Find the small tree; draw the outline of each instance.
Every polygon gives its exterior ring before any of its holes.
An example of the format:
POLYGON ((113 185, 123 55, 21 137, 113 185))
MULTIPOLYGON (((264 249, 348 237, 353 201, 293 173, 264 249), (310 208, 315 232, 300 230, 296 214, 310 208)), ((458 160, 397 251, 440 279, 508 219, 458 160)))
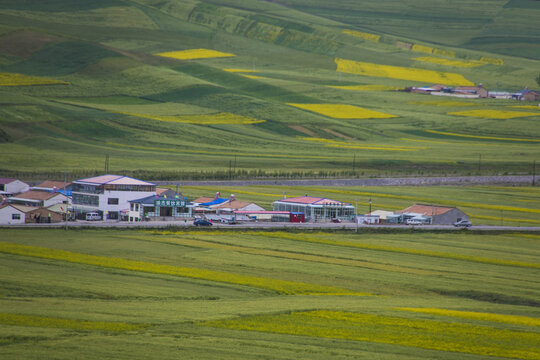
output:
POLYGON ((540 74, 536 77, 536 81, 540 87, 540 74))

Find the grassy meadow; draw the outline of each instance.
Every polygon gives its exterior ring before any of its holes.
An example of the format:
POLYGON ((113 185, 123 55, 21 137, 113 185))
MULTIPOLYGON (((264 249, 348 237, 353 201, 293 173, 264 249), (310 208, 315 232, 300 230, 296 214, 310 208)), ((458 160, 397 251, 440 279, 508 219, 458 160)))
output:
POLYGON ((110 156, 109 171, 153 179, 228 178, 234 165, 235 177, 382 176, 389 172, 402 175, 530 173, 539 154, 538 105, 507 100, 453 99, 398 92, 393 89, 442 83, 455 86, 481 83, 490 90, 521 90, 525 86, 536 89, 540 55, 537 2, 525 0, 447 3, 418 0, 382 2, 369 1, 324 3, 318 0, 269 2, 240 0, 198 1, 117 0, 75 3, 65 0, 44 3, 33 1, 3 1, 0 5, 0 161, 0 172, 6 176, 53 177, 68 170, 76 177, 102 173, 106 156, 110 156))
POLYGON ((540 267, 537 236, 517 233, 481 234, 466 231, 455 233, 318 232, 245 231, 61 230, 3 229, 0 244, 0 337, 3 358, 56 359, 136 358, 273 359, 345 359, 361 357, 387 359, 536 359, 540 354, 538 275, 540 267))

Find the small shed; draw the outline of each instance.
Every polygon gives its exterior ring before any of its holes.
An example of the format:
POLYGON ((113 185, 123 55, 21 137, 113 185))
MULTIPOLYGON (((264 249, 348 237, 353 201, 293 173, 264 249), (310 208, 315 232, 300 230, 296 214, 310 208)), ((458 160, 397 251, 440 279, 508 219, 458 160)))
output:
POLYGON ((455 222, 462 220, 468 220, 468 216, 463 212, 455 207, 450 207, 437 205, 425 204, 416 204, 395 213, 402 215, 405 219, 418 217, 422 216, 430 219, 430 224, 452 224, 455 222))
POLYGON ((9 196, 20 193, 28 191, 31 187, 29 185, 19 180, 10 178, 0 178, 0 194, 3 194, 9 196))

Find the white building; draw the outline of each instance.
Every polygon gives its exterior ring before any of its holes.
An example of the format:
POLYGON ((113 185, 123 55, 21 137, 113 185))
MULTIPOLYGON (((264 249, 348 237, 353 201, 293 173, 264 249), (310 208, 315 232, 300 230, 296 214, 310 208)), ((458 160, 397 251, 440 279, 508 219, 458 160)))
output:
POLYGON ((305 220, 310 221, 338 219, 343 220, 354 220, 355 214, 355 208, 351 204, 329 199, 319 197, 301 196, 302 197, 286 198, 273 202, 273 211, 288 211, 292 213, 301 213, 305 214, 305 220))
POLYGON ((29 185, 19 180, 8 178, 0 178, 0 195, 6 195, 10 196, 11 195, 28 191, 30 189, 29 185))
POLYGON ((72 183, 72 194, 73 208, 75 213, 79 217, 88 212, 100 212, 105 220, 115 220, 120 219, 122 215, 128 216, 130 205, 128 201, 156 195, 156 184, 151 183, 124 176, 116 175, 104 175, 95 177, 77 180, 72 183))
POLYGON ((26 219, 25 218, 26 213, 22 211, 10 204, 5 204, 7 205, 0 206, 0 223, 1 225, 24 224, 26 219))

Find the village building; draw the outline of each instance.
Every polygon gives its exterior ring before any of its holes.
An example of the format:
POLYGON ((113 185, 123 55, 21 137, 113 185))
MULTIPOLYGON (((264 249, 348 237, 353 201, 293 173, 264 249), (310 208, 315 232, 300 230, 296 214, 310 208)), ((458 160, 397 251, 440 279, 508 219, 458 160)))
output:
POLYGON ((53 192, 58 192, 63 194, 69 197, 72 195, 72 184, 71 182, 55 181, 48 180, 46 181, 41 183, 35 186, 31 187, 31 190, 35 190, 53 192), (65 189, 65 194, 64 191, 64 187, 65 189))
POLYGON ((83 218, 84 214, 91 212, 96 212, 102 215, 105 220, 118 220, 122 217, 128 217, 130 206, 129 201, 156 195, 156 185, 148 182, 120 175, 103 175, 90 178, 82 179, 74 181, 72 193, 73 208, 77 218, 83 218))
POLYGON ((187 199, 179 196, 169 197, 165 195, 160 196, 156 195, 152 195, 144 198, 128 201, 129 205, 128 222, 135 222, 155 220, 162 220, 183 219, 192 217, 192 213, 193 205, 187 202, 187 199))
POLYGON ((62 194, 45 191, 34 190, 30 190, 25 192, 9 198, 8 200, 10 203, 30 206, 41 207, 48 207, 55 204, 62 203, 69 203, 69 198, 62 194))
POLYGON ((21 205, 15 205, 13 206, 25 213, 25 223, 58 223, 64 221, 64 214, 56 212, 46 208, 21 205))
POLYGON ((355 208, 350 204, 338 201, 319 197, 301 196, 303 197, 286 198, 273 202, 273 211, 287 211, 293 213, 300 213, 305 215, 305 221, 328 221, 333 219, 346 220, 354 220, 355 214, 355 208))
POLYGON ((31 188, 28 184, 16 179, 8 178, 0 178, 0 195, 11 196, 28 191, 31 188))
POLYGON ((182 194, 180 193, 178 193, 171 189, 167 188, 161 188, 157 187, 156 190, 156 195, 160 196, 173 197, 177 196, 177 195, 182 198, 183 198, 182 194))
POLYGON ((454 88, 452 92, 454 94, 470 95, 474 95, 474 97, 483 98, 487 98, 489 94, 488 93, 488 89, 484 88, 482 84, 477 85, 479 86, 459 86, 454 88))
POLYGON ((24 224, 26 219, 26 212, 22 211, 12 204, 5 204, 0 206, 0 225, 5 225, 24 224))
POLYGON ((468 220, 468 216, 463 212, 455 207, 450 207, 426 204, 415 204, 403 210, 396 211, 394 216, 387 216, 388 222, 406 223, 410 219, 418 220, 424 223, 435 224, 452 224, 461 220, 468 220))
POLYGON ((517 98, 518 100, 529 101, 539 101, 539 94, 538 92, 533 90, 529 90, 525 89, 517 94, 517 98))

